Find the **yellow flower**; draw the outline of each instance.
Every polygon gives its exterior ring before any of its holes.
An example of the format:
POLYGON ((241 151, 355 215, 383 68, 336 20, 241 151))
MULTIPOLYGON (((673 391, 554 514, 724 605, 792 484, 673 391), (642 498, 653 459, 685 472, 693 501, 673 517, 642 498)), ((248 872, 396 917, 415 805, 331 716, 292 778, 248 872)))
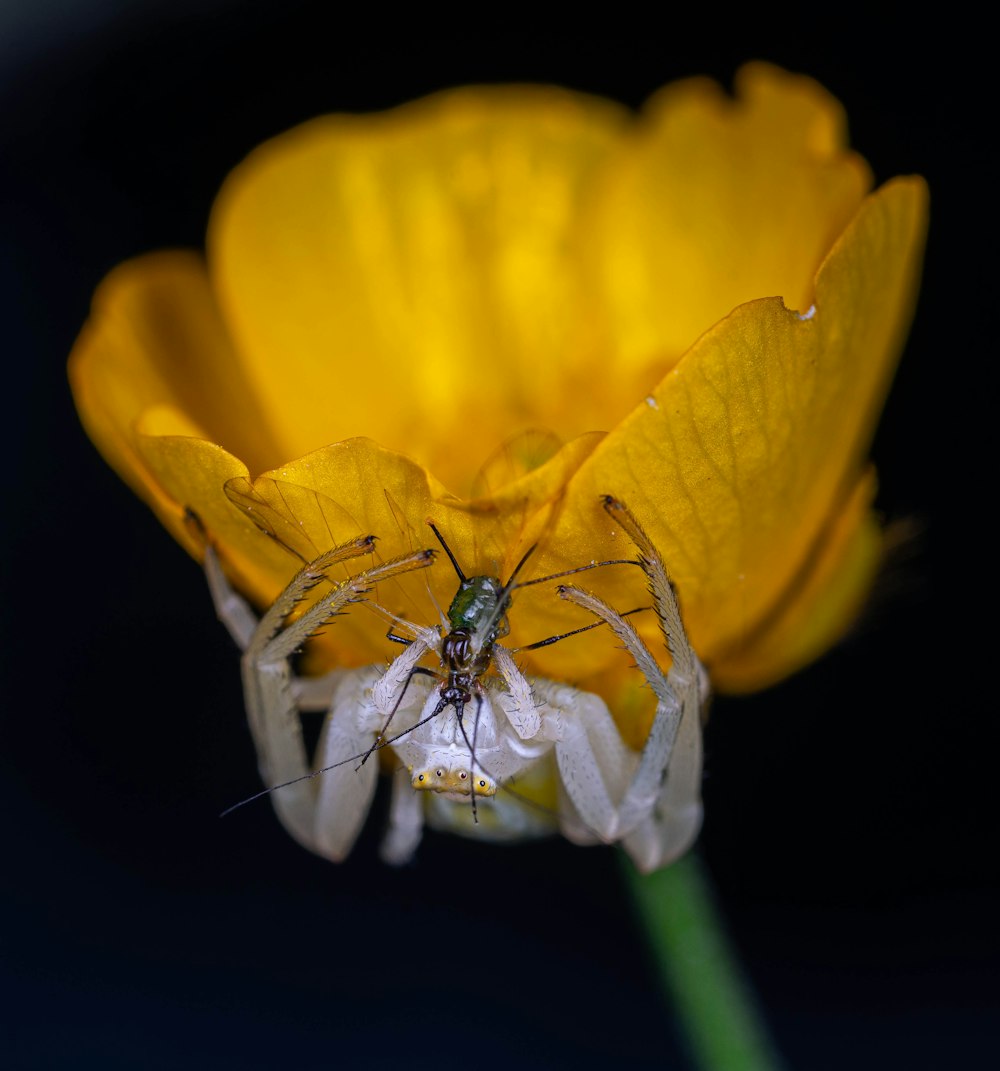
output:
MULTIPOLYGON (((177 539, 198 553, 183 523, 184 506, 200 513, 237 585, 261 606, 274 598, 298 564, 242 516, 222 491, 227 480, 268 472, 260 492, 282 495, 318 548, 371 531, 383 557, 434 544, 424 521, 434 519, 467 572, 506 576, 531 542, 540 542, 526 577, 629 553, 598 503, 600 494, 618 495, 637 515, 673 573, 692 641, 719 690, 744 691, 766 686, 818 656, 851 625, 879 564, 880 532, 871 507, 876 482, 865 457, 912 312, 926 227, 927 193, 920 177, 895 178, 873 193, 867 164, 847 148, 843 110, 817 83, 754 63, 738 72, 735 100, 705 79, 667 85, 636 117, 612 103, 548 87, 462 88, 378 115, 320 117, 263 145, 229 176, 212 213, 206 256, 168 251, 126 262, 105 279, 71 358, 70 375, 81 419, 108 462, 147 500, 177 539)), ((637 679, 604 629, 595 629, 530 655, 528 670, 604 694, 634 746, 646 731, 637 679)), ((513 646, 586 623, 544 585, 518 593, 511 617, 513 646)), ((386 660, 385 623, 358 608, 326 631, 329 657, 350 666, 386 660)), ((426 587, 447 607, 456 581, 445 562, 378 592, 386 608, 415 620, 437 621, 426 587)), ((644 604, 639 570, 607 566, 583 577, 620 611, 644 604)))

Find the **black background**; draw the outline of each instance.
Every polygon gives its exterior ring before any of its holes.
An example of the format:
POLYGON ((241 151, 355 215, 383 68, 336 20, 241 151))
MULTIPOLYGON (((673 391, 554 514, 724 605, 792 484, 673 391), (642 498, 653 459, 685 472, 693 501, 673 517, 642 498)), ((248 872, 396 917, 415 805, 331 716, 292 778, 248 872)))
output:
POLYGON ((135 1068, 424 1066, 687 1066, 679 1038, 662 1004, 610 850, 580 850, 558 842, 501 850, 428 834, 413 868, 393 872, 377 863, 372 829, 340 868, 307 855, 282 832, 266 803, 219 822, 218 810, 256 789, 255 763, 242 715, 236 652, 213 616, 200 572, 104 464, 79 428, 65 380, 65 360, 99 279, 121 259, 153 248, 201 245, 211 200, 227 171, 263 139, 323 111, 380 109, 448 85, 489 81, 552 81, 637 105, 661 83, 707 72, 727 84, 741 61, 760 57, 815 76, 848 106, 853 143, 872 164, 878 181, 917 171, 931 182, 932 224, 921 305, 873 450, 881 474, 880 508, 916 532, 888 570, 855 634, 817 665, 761 696, 717 702, 707 736, 706 824, 700 848, 780 1049, 793 1069, 981 1067, 995 1039, 995 887, 987 866, 995 849, 974 710, 958 700, 954 644, 932 600, 934 421, 942 406, 932 370, 947 342, 945 298, 956 250, 951 239, 962 177, 983 151, 959 143, 941 70, 920 47, 901 47, 892 24, 836 27, 791 23, 696 31, 540 39, 527 29, 493 24, 476 37, 395 39, 322 18, 317 4, 232 4, 39 5, 9 26, 0 51, 0 311, 3 327, 3 500, 0 787, 3 840, 0 1009, 4 1066, 135 1068))

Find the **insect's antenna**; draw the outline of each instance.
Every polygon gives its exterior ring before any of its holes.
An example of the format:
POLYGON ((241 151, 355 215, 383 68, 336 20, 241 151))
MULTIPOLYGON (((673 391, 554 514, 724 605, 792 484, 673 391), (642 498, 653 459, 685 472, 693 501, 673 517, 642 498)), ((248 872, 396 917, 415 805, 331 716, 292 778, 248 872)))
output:
POLYGON ((458 724, 464 740, 470 752, 470 764, 473 783, 470 787, 471 791, 470 796, 474 823, 478 824, 477 806, 474 783, 475 777, 475 771, 477 764, 496 784, 496 780, 483 768, 476 758, 475 747, 478 731, 482 701, 482 695, 477 693, 477 702, 476 715, 473 730, 473 736, 470 742, 462 717, 458 716, 458 724))
MULTIPOLYGON (((508 649, 513 653, 538 649, 555 643, 561 640, 606 624, 604 621, 597 621, 564 633, 555 635, 518 648, 508 649)), ((651 611, 653 607, 645 606, 632 609, 622 613, 620 617, 626 617, 640 612, 651 611)))
POLYGON ((223 818, 246 805, 281 789, 316 778, 329 771, 364 758, 373 751, 381 751, 438 716, 443 706, 439 706, 430 714, 423 718, 415 724, 392 737, 385 739, 367 752, 354 755, 287 781, 266 788, 232 805, 221 812, 219 817, 223 818))
POLYGON ((520 560, 503 588, 502 595, 506 595, 510 591, 517 586, 523 586, 516 583, 516 579, 522 569, 530 557, 537 550, 538 542, 530 546, 520 560))
POLYGON ((514 586, 520 588, 535 585, 578 573, 606 566, 623 564, 634 565, 641 565, 634 559, 614 559, 597 562, 591 562, 585 565, 557 572, 542 577, 520 582, 514 586))
MULTIPOLYGON (((639 563, 631 559, 611 560, 596 562, 526 581, 518 581, 517 578, 521 570, 538 546, 537 542, 530 547, 522 557, 498 596, 496 607, 485 631, 487 635, 491 634, 510 606, 510 596, 515 589, 542 583, 581 572, 609 565, 622 564, 638 565, 639 563)), ((530 650, 537 646, 544 646, 566 636, 575 634, 574 631, 556 637, 552 637, 538 644, 520 648, 517 650, 530 650)), ((590 625, 575 631, 583 631, 594 626, 590 625)))
POLYGON ((527 561, 537 548, 537 543, 530 546, 518 563, 508 580, 498 594, 496 606, 485 627, 482 631, 484 635, 491 635, 510 607, 510 594, 515 587, 519 586, 516 581, 517 576, 527 561))
POLYGON ((467 578, 459 565, 455 556, 438 529, 432 521, 428 520, 427 523, 442 546, 447 554, 459 578, 460 582, 465 583, 467 578))
MULTIPOLYGON (((386 719, 373 744, 363 756, 358 769, 365 764, 373 753, 386 745, 385 734, 392 720, 400 706, 411 681, 415 675, 424 675, 439 679, 439 675, 429 668, 416 666, 409 673, 401 691, 386 719)), ((439 704, 432 717, 443 709, 443 704, 439 704)))
POLYGON ((279 790, 314 778, 328 771, 355 761, 362 756, 356 755, 342 760, 323 768, 297 777, 282 783, 265 788, 250 796, 243 799, 220 812, 219 817, 223 818, 250 803, 279 790))

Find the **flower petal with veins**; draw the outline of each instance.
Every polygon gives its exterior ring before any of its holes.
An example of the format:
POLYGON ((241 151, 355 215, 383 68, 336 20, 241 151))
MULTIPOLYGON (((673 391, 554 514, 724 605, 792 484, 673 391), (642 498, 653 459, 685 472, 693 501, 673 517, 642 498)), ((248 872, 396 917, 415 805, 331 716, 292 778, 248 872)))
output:
MULTIPOLYGON (((439 526, 466 572, 506 576, 535 542, 524 579, 628 554, 597 501, 610 493, 628 502, 673 572, 691 638, 719 689, 745 691, 767 686, 819 655, 850 627, 878 567, 880 542, 867 452, 913 310, 927 220, 927 189, 919 177, 895 179, 869 195, 870 170, 847 146, 843 109, 814 81, 753 63, 738 73, 734 100, 701 78, 666 87, 635 118, 613 103, 555 88, 525 86, 452 89, 381 115, 324 117, 272 140, 249 156, 224 185, 210 223, 207 267, 194 253, 156 253, 119 266, 102 285, 71 358, 70 375, 82 421, 101 452, 194 554, 182 511, 198 511, 239 587, 263 606, 285 585, 298 563, 235 508, 224 486, 298 503, 317 525, 310 542, 375 533, 382 558, 431 544, 427 519, 439 526)), ((522 656, 531 672, 585 686, 609 698, 625 734, 640 745, 645 722, 628 669, 600 629, 522 656)), ((525 645, 584 623, 542 584, 515 594, 511 645, 525 645)), ((453 573, 438 567, 394 581, 378 598, 392 611, 432 622, 455 588, 453 573)), ((336 664, 357 665, 385 658, 385 621, 356 609, 322 640, 336 664)), ((619 564, 587 573, 588 585, 622 611, 644 604, 640 570, 619 564)), ((656 622, 632 619, 651 641, 656 622)))

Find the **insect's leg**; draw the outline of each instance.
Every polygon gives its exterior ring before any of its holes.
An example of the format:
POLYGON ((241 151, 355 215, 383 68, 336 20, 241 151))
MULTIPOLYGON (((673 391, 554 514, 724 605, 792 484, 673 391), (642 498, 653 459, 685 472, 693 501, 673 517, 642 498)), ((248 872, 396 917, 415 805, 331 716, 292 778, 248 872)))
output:
POLYGON ((423 829, 423 795, 412 788, 410 774, 406 767, 401 765, 394 773, 388 826, 384 835, 379 852, 381 859, 389 865, 404 865, 412 859, 422 837, 423 829))
POLYGON ((386 633, 386 639, 404 646, 408 646, 413 642, 411 638, 399 636, 394 632, 394 625, 390 625, 386 633))

